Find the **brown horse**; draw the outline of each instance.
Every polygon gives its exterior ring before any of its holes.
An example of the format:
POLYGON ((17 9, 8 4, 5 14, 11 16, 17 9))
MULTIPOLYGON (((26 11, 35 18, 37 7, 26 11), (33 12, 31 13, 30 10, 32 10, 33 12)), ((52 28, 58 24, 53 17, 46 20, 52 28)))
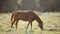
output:
POLYGON ((29 24, 31 24, 31 30, 32 28, 32 23, 35 19, 37 21, 39 25, 38 25, 41 29, 42 31, 43 29, 43 23, 39 17, 39 16, 35 14, 32 10, 18 10, 14 12, 13 11, 11 18, 11 29, 13 25, 16 21, 16 28, 17 30, 17 25, 19 20, 28 21, 29 21, 29 22, 26 29, 28 28, 29 24))

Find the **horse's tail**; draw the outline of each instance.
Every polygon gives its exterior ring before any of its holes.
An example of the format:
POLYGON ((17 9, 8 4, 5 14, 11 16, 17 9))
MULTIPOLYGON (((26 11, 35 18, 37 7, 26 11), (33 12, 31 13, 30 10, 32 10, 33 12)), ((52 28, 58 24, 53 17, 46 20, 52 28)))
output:
POLYGON ((11 23, 14 19, 14 16, 13 18, 14 13, 12 13, 11 18, 11 23))

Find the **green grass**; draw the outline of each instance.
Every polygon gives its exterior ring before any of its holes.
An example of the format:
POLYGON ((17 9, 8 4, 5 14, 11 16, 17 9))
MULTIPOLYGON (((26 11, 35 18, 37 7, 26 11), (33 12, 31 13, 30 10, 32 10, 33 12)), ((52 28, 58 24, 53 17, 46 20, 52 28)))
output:
MULTIPOLYGON (((30 28, 31 30, 30 25, 27 31, 26 33, 26 27, 28 23, 28 21, 24 21, 20 20, 18 24, 18 28, 16 32, 15 26, 14 24, 14 29, 13 27, 12 31, 8 31, 10 28, 10 18, 11 14, 9 13, 5 14, 3 13, 1 14, 0 15, 0 34, 41 34, 41 30, 39 29, 37 21, 34 21, 33 24, 32 28, 33 27, 31 31, 30 28)), ((53 25, 55 23, 57 25, 58 25, 60 24, 60 12, 45 12, 47 13, 36 12, 37 16, 38 14, 39 16, 42 20, 44 25, 44 31, 43 29, 42 34, 60 34, 60 28, 57 26, 50 26, 53 25), (54 27, 56 28, 55 29, 53 28, 51 27, 54 27)))

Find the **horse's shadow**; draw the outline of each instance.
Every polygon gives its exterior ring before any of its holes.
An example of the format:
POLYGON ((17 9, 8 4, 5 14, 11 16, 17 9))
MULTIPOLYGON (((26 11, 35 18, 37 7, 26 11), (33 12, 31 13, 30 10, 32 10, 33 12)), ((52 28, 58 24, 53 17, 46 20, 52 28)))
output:
POLYGON ((30 31, 25 30, 25 34, 33 34, 34 30, 28 30, 30 31))
MULTIPOLYGON (((34 34, 34 30, 31 30, 27 31, 26 29, 25 34, 34 34)), ((41 31, 37 34, 43 34, 43 32, 41 31)))

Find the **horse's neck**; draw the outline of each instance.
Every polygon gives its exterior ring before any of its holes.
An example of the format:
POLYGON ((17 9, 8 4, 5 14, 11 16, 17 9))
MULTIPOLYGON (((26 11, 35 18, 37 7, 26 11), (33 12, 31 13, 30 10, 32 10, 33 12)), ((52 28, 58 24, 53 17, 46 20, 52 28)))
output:
POLYGON ((38 18, 40 17, 36 15, 36 21, 40 24, 42 22, 40 18, 38 18))

